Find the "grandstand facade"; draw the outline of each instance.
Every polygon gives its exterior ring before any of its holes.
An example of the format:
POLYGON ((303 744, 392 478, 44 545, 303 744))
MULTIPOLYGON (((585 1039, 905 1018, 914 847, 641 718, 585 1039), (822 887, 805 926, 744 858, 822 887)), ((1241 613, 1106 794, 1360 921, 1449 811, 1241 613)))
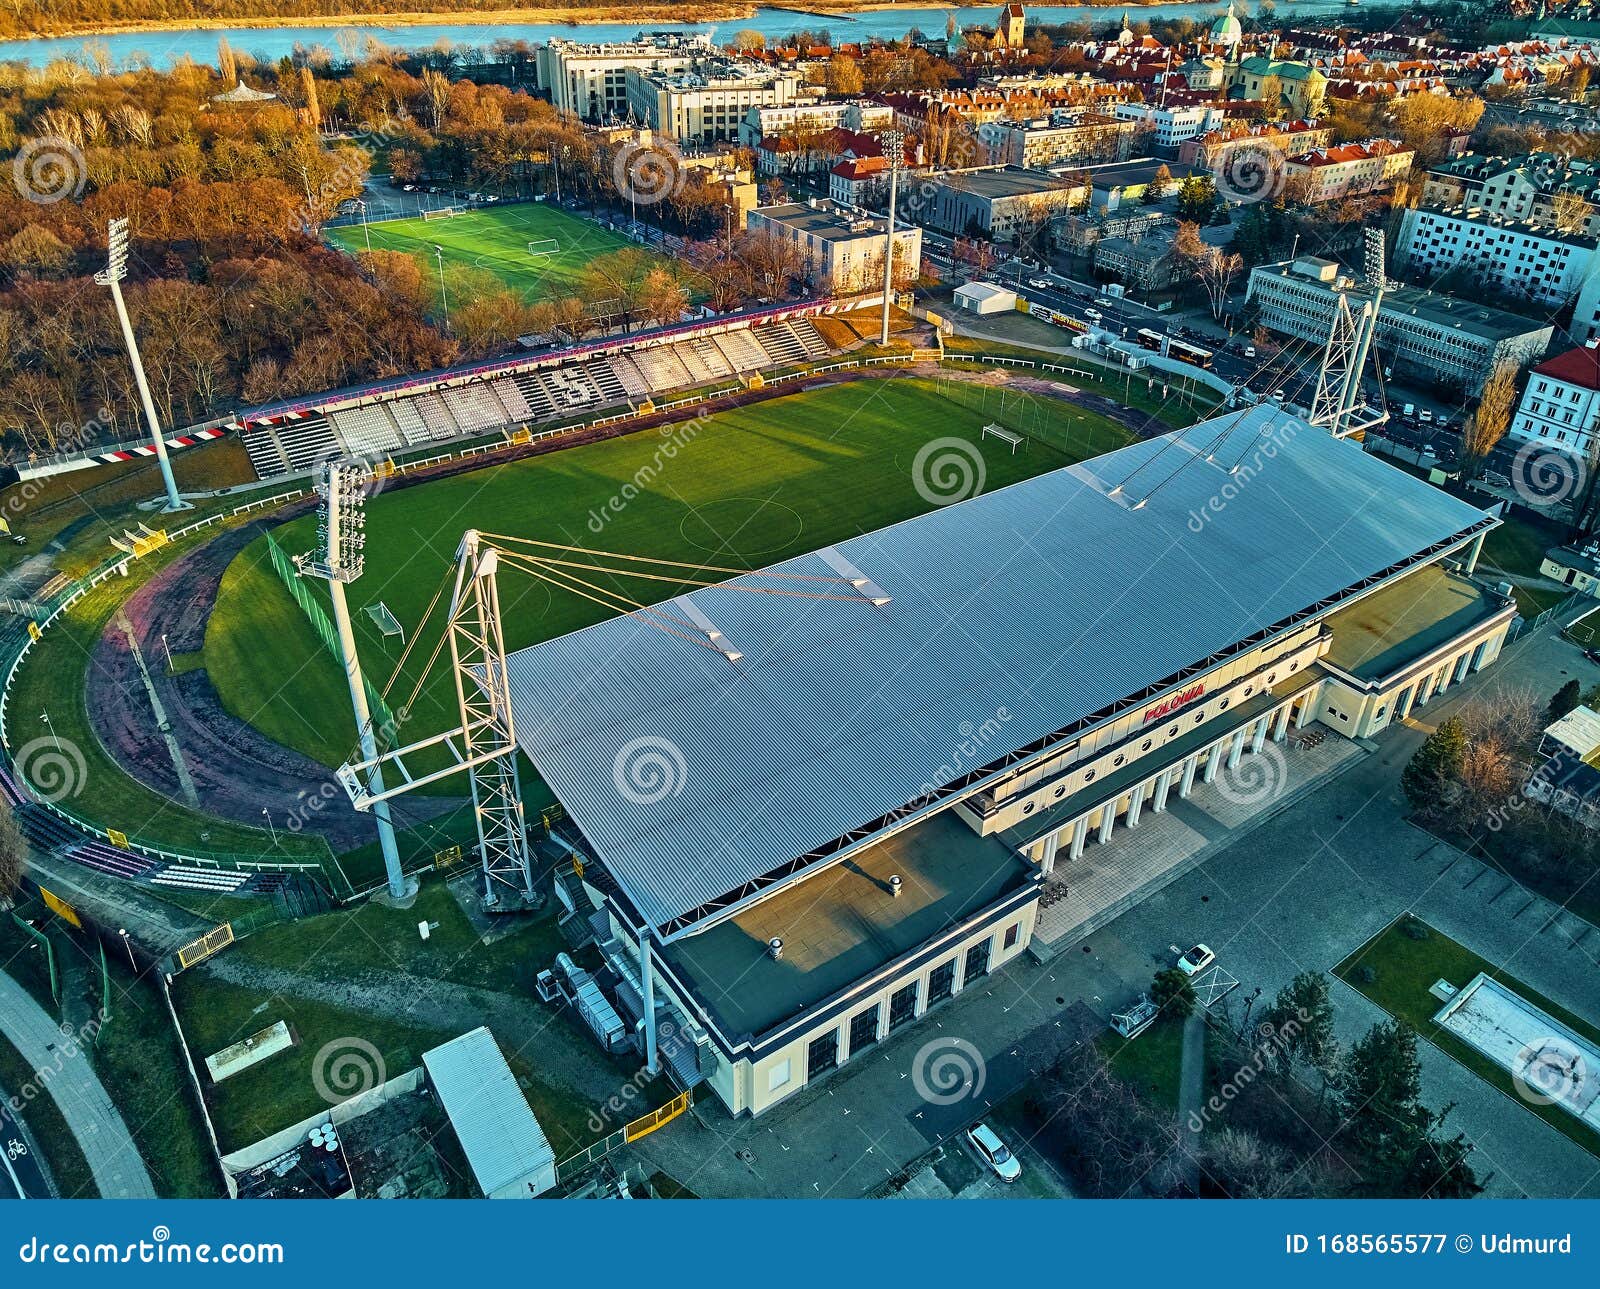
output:
POLYGON ((493 433, 553 425, 640 408, 663 394, 716 384, 746 381, 752 374, 782 370, 827 357, 830 350, 810 318, 836 309, 829 303, 770 310, 614 339, 535 358, 512 359, 268 406, 243 414, 235 423, 258 477, 265 479, 308 471, 318 462, 341 456, 384 456, 493 433))

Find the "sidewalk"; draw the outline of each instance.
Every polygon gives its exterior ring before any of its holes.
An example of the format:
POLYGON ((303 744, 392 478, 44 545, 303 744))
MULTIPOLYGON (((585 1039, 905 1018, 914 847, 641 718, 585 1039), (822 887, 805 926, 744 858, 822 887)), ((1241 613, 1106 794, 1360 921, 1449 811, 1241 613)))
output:
MULTIPOLYGON (((130 1132, 98 1078, 86 1054, 81 1049, 89 1038, 66 1034, 19 984, 0 972, 0 1027, 56 1102, 85 1157, 102 1198, 156 1198, 155 1192, 130 1132)), ((11 1089, 13 1095, 26 1095, 25 1089, 11 1089)))

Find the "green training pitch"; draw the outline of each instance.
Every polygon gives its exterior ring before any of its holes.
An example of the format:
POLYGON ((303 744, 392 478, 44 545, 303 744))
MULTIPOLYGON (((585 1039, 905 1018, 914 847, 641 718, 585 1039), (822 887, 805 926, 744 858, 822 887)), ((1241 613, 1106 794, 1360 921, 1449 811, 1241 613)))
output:
POLYGON ((326 230, 329 242, 354 255, 371 249, 407 252, 425 268, 424 281, 437 284, 435 246, 443 248, 445 261, 488 271, 530 301, 573 294, 584 267, 595 258, 634 245, 624 237, 595 223, 546 204, 532 203, 465 211, 449 218, 427 220, 420 218, 343 226, 326 230), (553 239, 560 249, 552 255, 530 255, 529 243, 553 239))
MULTIPOLYGON (((461 532, 470 526, 497 533, 725 567, 756 568, 921 514, 931 507, 915 487, 911 468, 919 450, 935 437, 960 437, 981 453, 990 490, 1127 443, 1127 433, 1103 417, 1055 400, 1012 396, 1002 409, 996 389, 898 378, 861 380, 761 402, 718 414, 381 494, 368 505, 365 576, 347 588, 367 674, 381 684, 399 656, 398 641, 382 639, 363 608, 382 600, 413 634, 436 588, 451 571, 461 532), (1029 435, 1020 451, 980 431, 994 420, 1029 435)), ((343 677, 269 567, 261 540, 244 550, 225 575, 207 633, 204 662, 226 708, 276 740, 335 766, 350 753, 353 729, 343 677)), ((500 587, 507 648, 517 649, 583 627, 611 614, 596 604, 508 570, 500 587)), ((409 741, 456 725, 455 698, 446 666, 424 685, 404 737, 409 741)), ((440 633, 436 619, 423 630, 390 705, 403 702, 440 633)), ((276 530, 279 542, 292 554, 315 541, 316 519, 311 515, 276 530)), ((640 600, 658 601, 687 589, 662 582, 618 586, 640 600)))

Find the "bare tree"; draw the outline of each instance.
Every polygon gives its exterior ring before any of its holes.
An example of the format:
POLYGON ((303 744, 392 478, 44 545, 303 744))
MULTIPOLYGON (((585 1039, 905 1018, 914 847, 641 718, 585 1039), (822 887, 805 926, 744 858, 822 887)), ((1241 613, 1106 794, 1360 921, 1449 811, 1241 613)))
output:
POLYGON ((20 886, 27 849, 26 843, 12 811, 8 809, 0 809, 0 901, 12 901, 20 886))
POLYGON ((1514 364, 1502 363, 1495 368, 1484 385, 1477 408, 1467 417, 1463 431, 1463 453, 1470 477, 1475 476, 1507 431, 1516 395, 1517 368, 1514 364))

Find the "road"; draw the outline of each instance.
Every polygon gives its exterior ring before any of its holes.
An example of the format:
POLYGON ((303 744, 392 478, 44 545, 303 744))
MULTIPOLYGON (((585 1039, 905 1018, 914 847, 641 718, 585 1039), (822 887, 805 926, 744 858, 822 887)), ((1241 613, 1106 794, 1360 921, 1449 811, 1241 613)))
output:
POLYGON ((0 972, 0 1029, 45 1083, 84 1154, 102 1198, 156 1198, 141 1156, 122 1118, 80 1047, 89 1040, 66 1035, 22 985, 0 972))

